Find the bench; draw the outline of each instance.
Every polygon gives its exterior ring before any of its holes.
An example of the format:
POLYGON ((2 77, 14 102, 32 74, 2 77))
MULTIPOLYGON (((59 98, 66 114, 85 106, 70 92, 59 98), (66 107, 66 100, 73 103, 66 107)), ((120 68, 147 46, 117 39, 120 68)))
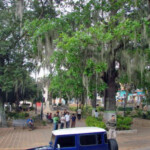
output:
POLYGON ((15 119, 17 120, 13 120, 12 124, 15 130, 16 127, 22 127, 23 129, 27 126, 26 119, 15 119))

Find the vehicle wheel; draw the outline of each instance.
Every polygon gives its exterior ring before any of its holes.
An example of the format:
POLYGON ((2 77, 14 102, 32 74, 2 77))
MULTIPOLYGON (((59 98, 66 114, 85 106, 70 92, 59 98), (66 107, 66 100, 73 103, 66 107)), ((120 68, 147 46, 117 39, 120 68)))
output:
POLYGON ((116 140, 114 139, 110 139, 109 138, 108 143, 109 150, 118 150, 118 145, 116 140))

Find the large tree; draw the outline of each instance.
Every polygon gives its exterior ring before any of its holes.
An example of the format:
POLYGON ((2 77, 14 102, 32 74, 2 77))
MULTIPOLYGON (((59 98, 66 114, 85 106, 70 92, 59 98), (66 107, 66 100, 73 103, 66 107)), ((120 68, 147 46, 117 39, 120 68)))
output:
MULTIPOLYGON (((2 0, 0 2, 0 18, 1 22, 0 27, 1 31, 0 32, 0 102, 4 103, 5 99, 7 101, 14 102, 15 99, 17 103, 18 103, 20 99, 25 98, 25 96, 28 89, 29 92, 29 86, 27 86, 27 83, 29 83, 29 80, 32 81, 32 78, 30 76, 31 71, 34 69, 34 65, 31 60, 33 58, 33 54, 34 54, 31 47, 24 36, 26 33, 23 32, 23 27, 24 23, 23 12, 25 12, 24 17, 28 18, 31 17, 27 12, 27 8, 25 9, 24 5, 23 0, 16 1, 10 0, 6 1, 2 0), (11 101, 10 100, 9 95, 13 95, 11 101)), ((35 83, 36 82, 30 82, 34 87, 35 83)), ((27 96, 30 97, 30 94, 27 96)))
POLYGON ((35 29, 31 34, 33 46, 43 51, 43 43, 47 43, 45 47, 49 47, 49 52, 56 50, 54 62, 49 65, 56 69, 54 73, 61 77, 60 71, 68 70, 70 74, 68 74, 70 79, 74 76, 78 78, 81 84, 85 88, 83 91, 87 97, 88 96, 94 99, 93 107, 95 107, 96 95, 100 91, 105 89, 104 93, 105 101, 105 110, 115 110, 116 103, 115 96, 118 86, 119 81, 126 76, 127 76, 129 82, 134 83, 135 75, 139 75, 142 83, 143 74, 148 63, 149 44, 149 10, 150 4, 149 0, 137 0, 133 1, 129 0, 92 0, 86 1, 82 0, 77 2, 67 3, 72 8, 70 13, 61 15, 61 12, 58 17, 54 19, 49 19, 45 18, 38 20, 37 19, 27 26, 30 29, 35 29), (56 44, 52 42, 51 43, 47 42, 57 38, 58 36, 59 38, 56 42, 56 44), (47 39, 47 34, 49 35, 47 39))

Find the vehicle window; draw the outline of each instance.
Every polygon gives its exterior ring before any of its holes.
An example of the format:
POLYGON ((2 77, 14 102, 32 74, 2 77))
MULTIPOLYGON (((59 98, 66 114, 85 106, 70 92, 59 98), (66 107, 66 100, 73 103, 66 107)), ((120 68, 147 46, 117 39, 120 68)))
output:
POLYGON ((104 134, 104 139, 105 143, 108 143, 107 134, 104 134))
POLYGON ((98 144, 102 144, 102 141, 101 134, 97 134, 97 138, 98 144))
POLYGON ((60 147, 60 148, 67 147, 75 147, 75 136, 68 136, 64 137, 58 137, 57 142, 58 145, 59 143, 60 147))
POLYGON ((85 136, 80 136, 80 145, 84 145, 82 146, 89 145, 95 145, 96 143, 96 135, 83 135, 85 136))

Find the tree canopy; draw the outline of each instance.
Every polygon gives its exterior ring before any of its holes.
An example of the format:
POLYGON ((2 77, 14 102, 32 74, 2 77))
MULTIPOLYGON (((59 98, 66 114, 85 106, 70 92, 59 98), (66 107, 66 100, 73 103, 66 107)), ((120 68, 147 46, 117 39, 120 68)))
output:
MULTIPOLYGON (((50 91, 53 97, 63 97, 67 99, 75 98, 80 100, 83 104, 86 103, 88 98, 90 97, 93 107, 96 107, 96 100, 97 94, 104 94, 105 106, 105 110, 115 110, 116 103, 115 98, 116 92, 119 87, 119 83, 127 83, 133 85, 134 88, 141 87, 146 89, 150 87, 148 83, 149 79, 149 68, 150 45, 150 0, 144 0, 79 0, 75 1, 71 0, 61 1, 34 0, 33 2, 20 0, 16 4, 11 1, 11 8, 9 4, 7 11, 3 9, 7 3, 2 2, 0 11, 5 13, 0 15, 4 23, 1 27, 3 36, 0 36, 6 40, 2 44, 3 49, 9 48, 10 54, 12 54, 21 58, 15 61, 16 56, 14 59, 15 64, 19 63, 22 69, 29 71, 29 62, 33 62, 35 71, 39 69, 39 65, 49 70, 50 74, 49 78, 50 82, 50 91), (10 14, 6 21, 4 21, 6 12, 10 14), (15 8, 18 8, 16 12, 16 18, 14 13, 15 8), (7 24, 12 21, 16 24, 7 24), (17 23, 16 19, 20 20, 17 23), (27 60, 22 62, 21 60, 27 60)), ((16 69, 17 75, 14 75, 16 78, 15 82, 9 82, 10 87, 21 87, 25 78, 23 77, 27 74, 19 69, 19 74, 16 69)), ((3 56, 7 53, 3 51, 1 55, 4 59, 1 63, 2 67, 8 60, 3 56)), ((2 71, 1 73, 3 77, 5 73, 2 71)), ((9 61, 12 65, 13 61, 9 61)))

